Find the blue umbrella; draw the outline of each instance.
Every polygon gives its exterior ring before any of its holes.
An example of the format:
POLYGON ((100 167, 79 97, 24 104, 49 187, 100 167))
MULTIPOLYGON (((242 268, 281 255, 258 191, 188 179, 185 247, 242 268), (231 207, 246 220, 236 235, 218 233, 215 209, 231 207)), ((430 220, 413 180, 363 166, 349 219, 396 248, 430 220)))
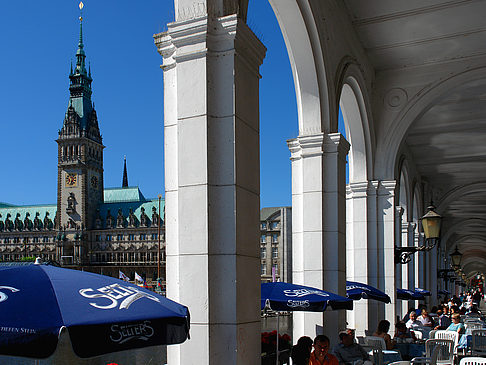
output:
POLYGON ((53 354, 56 349, 61 329, 67 328, 75 354, 82 358, 91 357, 119 351, 158 345, 183 343, 189 336, 189 313, 188 308, 150 291, 114 278, 86 272, 66 269, 45 265, 18 266, 0 267, 0 355, 19 356, 35 358, 46 358, 53 354))
POLYGON ((413 291, 406 289, 401 289, 397 288, 397 299, 406 300, 423 300, 425 299, 423 295, 414 291, 413 291))
POLYGON ((347 297, 353 300, 368 299, 372 299, 380 301, 386 303, 392 302, 389 296, 383 292, 369 285, 357 282, 350 281, 346 281, 346 287, 347 297))
POLYGON ((278 311, 304 311, 323 312, 329 304, 333 310, 342 309, 353 309, 353 300, 328 292, 315 288, 294 284, 282 282, 261 283, 261 309, 263 310, 266 306, 277 312, 277 329, 276 364, 278 364, 279 354, 278 344, 279 332, 279 320, 278 311))
POLYGON ((424 296, 431 296, 431 295, 430 291, 424 290, 426 289, 419 288, 415 288, 415 292, 420 294, 424 296))
POLYGON ((261 309, 264 309, 267 303, 272 310, 279 311, 306 311, 323 312, 329 304, 333 310, 340 309, 353 309, 353 300, 328 292, 315 288, 283 282, 273 282, 271 283, 261 283, 261 309))

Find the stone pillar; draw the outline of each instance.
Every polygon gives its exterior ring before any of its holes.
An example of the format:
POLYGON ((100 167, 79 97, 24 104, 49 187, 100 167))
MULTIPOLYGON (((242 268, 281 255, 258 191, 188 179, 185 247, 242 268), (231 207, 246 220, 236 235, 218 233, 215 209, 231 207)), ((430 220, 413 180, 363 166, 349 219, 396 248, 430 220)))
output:
POLYGON ((155 35, 156 46, 164 59, 164 75, 166 220, 167 288, 168 297, 188 306, 191 313, 191 339, 181 345, 168 347, 168 363, 188 365, 255 364, 260 362, 260 300, 259 201, 259 69, 265 54, 265 48, 244 22, 234 14, 218 18, 196 17, 169 24, 167 32, 155 35))
MULTIPOLYGON (((396 288, 396 267, 394 259, 395 235, 395 193, 396 181, 390 180, 388 181, 381 181, 378 190, 378 218, 378 246, 380 262, 379 267, 381 287, 385 288, 385 292, 391 297, 391 303, 385 306, 385 317, 392 325, 396 320, 396 288)), ((394 326, 391 326, 390 333, 393 337, 394 326)))
MULTIPOLYGON (((293 282, 321 289, 345 296, 346 264, 345 203, 345 158, 349 148, 349 144, 340 133, 335 134, 320 134, 300 136, 289 142, 292 165, 292 188, 293 264, 293 282)), ((329 309, 325 314, 306 312, 294 312, 294 339, 304 335, 313 336, 319 333, 325 333, 335 342, 337 330, 345 328, 345 311, 333 312, 329 309)))
MULTIPOLYGON (((346 264, 347 280, 359 282, 378 287, 377 278, 377 269, 378 265, 376 241, 376 185, 372 182, 350 183, 347 188, 347 208, 346 212, 347 218, 346 243, 346 264)), ((378 322, 378 302, 371 300, 354 301, 354 311, 347 311, 347 320, 349 328, 355 328, 357 335, 363 336, 365 330, 374 328, 378 322)))
POLYGON ((437 295, 438 277, 438 248, 436 247, 427 253, 430 258, 430 268, 429 285, 426 289, 430 291, 431 295, 429 298, 429 304, 428 302, 429 310, 433 306, 438 305, 438 293, 437 295))
MULTIPOLYGON (((412 266, 411 262, 407 264, 398 264, 398 268, 401 269, 401 282, 400 287, 412 290, 414 290, 409 280, 409 264, 411 270, 412 266)), ((409 246, 409 239, 408 239, 410 223, 403 220, 403 214, 400 226, 401 228, 401 246, 404 247, 409 246)), ((398 315, 401 319, 405 315, 408 309, 408 301, 403 301, 403 300, 399 302, 401 309, 398 315)))

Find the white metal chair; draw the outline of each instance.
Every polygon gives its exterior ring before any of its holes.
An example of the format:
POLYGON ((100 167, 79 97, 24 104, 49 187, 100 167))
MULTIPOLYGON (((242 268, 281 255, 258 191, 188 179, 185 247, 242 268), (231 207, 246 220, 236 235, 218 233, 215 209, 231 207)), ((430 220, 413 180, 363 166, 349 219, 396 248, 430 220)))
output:
POLYGON ((423 332, 422 332, 418 330, 412 330, 414 334, 417 339, 423 339, 423 332))
POLYGON ((471 354, 474 356, 486 356, 486 330, 473 330, 472 333, 472 339, 471 354))
POLYGON ((456 350, 458 343, 459 339, 459 335, 458 333, 454 331, 438 330, 437 330, 434 335, 434 339, 444 339, 453 340, 454 344, 454 351, 456 350))
POLYGON ((395 360, 401 359, 401 355, 399 351, 393 350, 387 350, 385 341, 382 337, 374 336, 367 336, 364 338, 366 346, 372 349, 372 353, 374 361, 378 365, 378 361, 381 361, 380 365, 383 365, 384 361, 384 358, 388 358, 388 362, 391 357, 394 361, 395 360), (375 352, 376 354, 377 357, 375 357, 375 352))
POLYGON ((425 344, 426 356, 424 357, 417 357, 411 360, 413 364, 428 363, 426 364, 430 364, 433 358, 436 364, 447 364, 454 365, 454 345, 453 340, 445 339, 428 339, 425 344))
POLYGON ((386 350, 386 345, 385 341, 382 337, 374 336, 366 336, 364 339, 366 345, 373 348, 378 348, 382 350, 386 350))
POLYGON ((435 346, 432 353, 430 357, 421 357, 412 359, 411 363, 416 364, 420 364, 437 365, 438 358, 439 356, 439 352, 441 348, 441 346, 435 346))
POLYGON ((433 339, 435 338, 435 334, 437 330, 431 330, 429 333, 429 339, 433 339))
POLYGON ((460 360, 460 365, 482 365, 486 364, 486 358, 482 357, 465 357, 460 360))
POLYGON ((465 325, 467 330, 473 331, 474 330, 482 330, 484 327, 483 323, 479 322, 466 322, 465 325))
POLYGON ((383 356, 383 352, 381 348, 376 347, 372 349, 372 353, 373 361, 375 365, 384 365, 383 356))

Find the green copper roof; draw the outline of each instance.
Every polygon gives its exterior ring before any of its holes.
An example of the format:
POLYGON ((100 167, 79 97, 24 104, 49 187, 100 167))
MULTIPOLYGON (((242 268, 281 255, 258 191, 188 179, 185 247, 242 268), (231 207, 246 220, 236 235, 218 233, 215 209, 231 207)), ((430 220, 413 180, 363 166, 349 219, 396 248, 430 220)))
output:
MULTIPOLYGON (((119 208, 121 209, 124 217, 127 221, 131 208, 137 219, 141 220, 140 219, 142 208, 145 210, 145 214, 147 215, 150 222, 152 221, 153 208, 155 207, 156 212, 158 212, 158 199, 153 200, 139 201, 111 203, 105 203, 100 206, 100 214, 103 220, 105 220, 109 209, 112 217, 116 220, 119 208)), ((161 214, 161 220, 163 220, 163 214, 165 205, 165 201, 161 200, 160 206, 161 214)))
POLYGON ((127 187, 125 188, 108 188, 104 189, 104 200, 105 204, 107 203, 124 202, 145 202, 146 198, 143 195, 138 187, 127 187))
POLYGON ((15 205, 10 204, 8 203, 0 202, 0 208, 14 207, 15 205))
POLYGON ((17 213, 21 214, 19 219, 24 220, 26 216, 26 212, 30 214, 30 218, 32 221, 35 217, 36 213, 39 213, 39 219, 43 220, 47 211, 49 213, 49 217, 52 221, 56 217, 57 205, 35 205, 31 206, 18 206, 0 207, 0 213, 2 217, 0 219, 4 221, 7 217, 7 213, 11 215, 12 222, 16 217, 17 213))

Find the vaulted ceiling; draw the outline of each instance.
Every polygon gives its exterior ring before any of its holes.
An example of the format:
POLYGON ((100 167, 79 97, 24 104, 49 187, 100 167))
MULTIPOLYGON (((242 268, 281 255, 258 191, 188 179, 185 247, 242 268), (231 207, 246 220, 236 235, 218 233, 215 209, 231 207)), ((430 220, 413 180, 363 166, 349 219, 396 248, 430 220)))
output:
MULTIPOLYGON (((439 198, 440 214, 444 216, 443 229, 448 238, 446 244, 449 251, 457 245, 463 256, 462 266, 468 275, 486 271, 486 78, 468 82, 447 92, 426 108, 413 123, 409 129, 404 142, 413 156, 414 163, 423 180, 430 184, 439 198)), ((397 69, 415 69, 426 66, 440 66, 452 62, 476 64, 486 55, 486 0, 453 0, 449 1, 429 0, 345 0, 345 4, 356 33, 377 73, 397 69)))

